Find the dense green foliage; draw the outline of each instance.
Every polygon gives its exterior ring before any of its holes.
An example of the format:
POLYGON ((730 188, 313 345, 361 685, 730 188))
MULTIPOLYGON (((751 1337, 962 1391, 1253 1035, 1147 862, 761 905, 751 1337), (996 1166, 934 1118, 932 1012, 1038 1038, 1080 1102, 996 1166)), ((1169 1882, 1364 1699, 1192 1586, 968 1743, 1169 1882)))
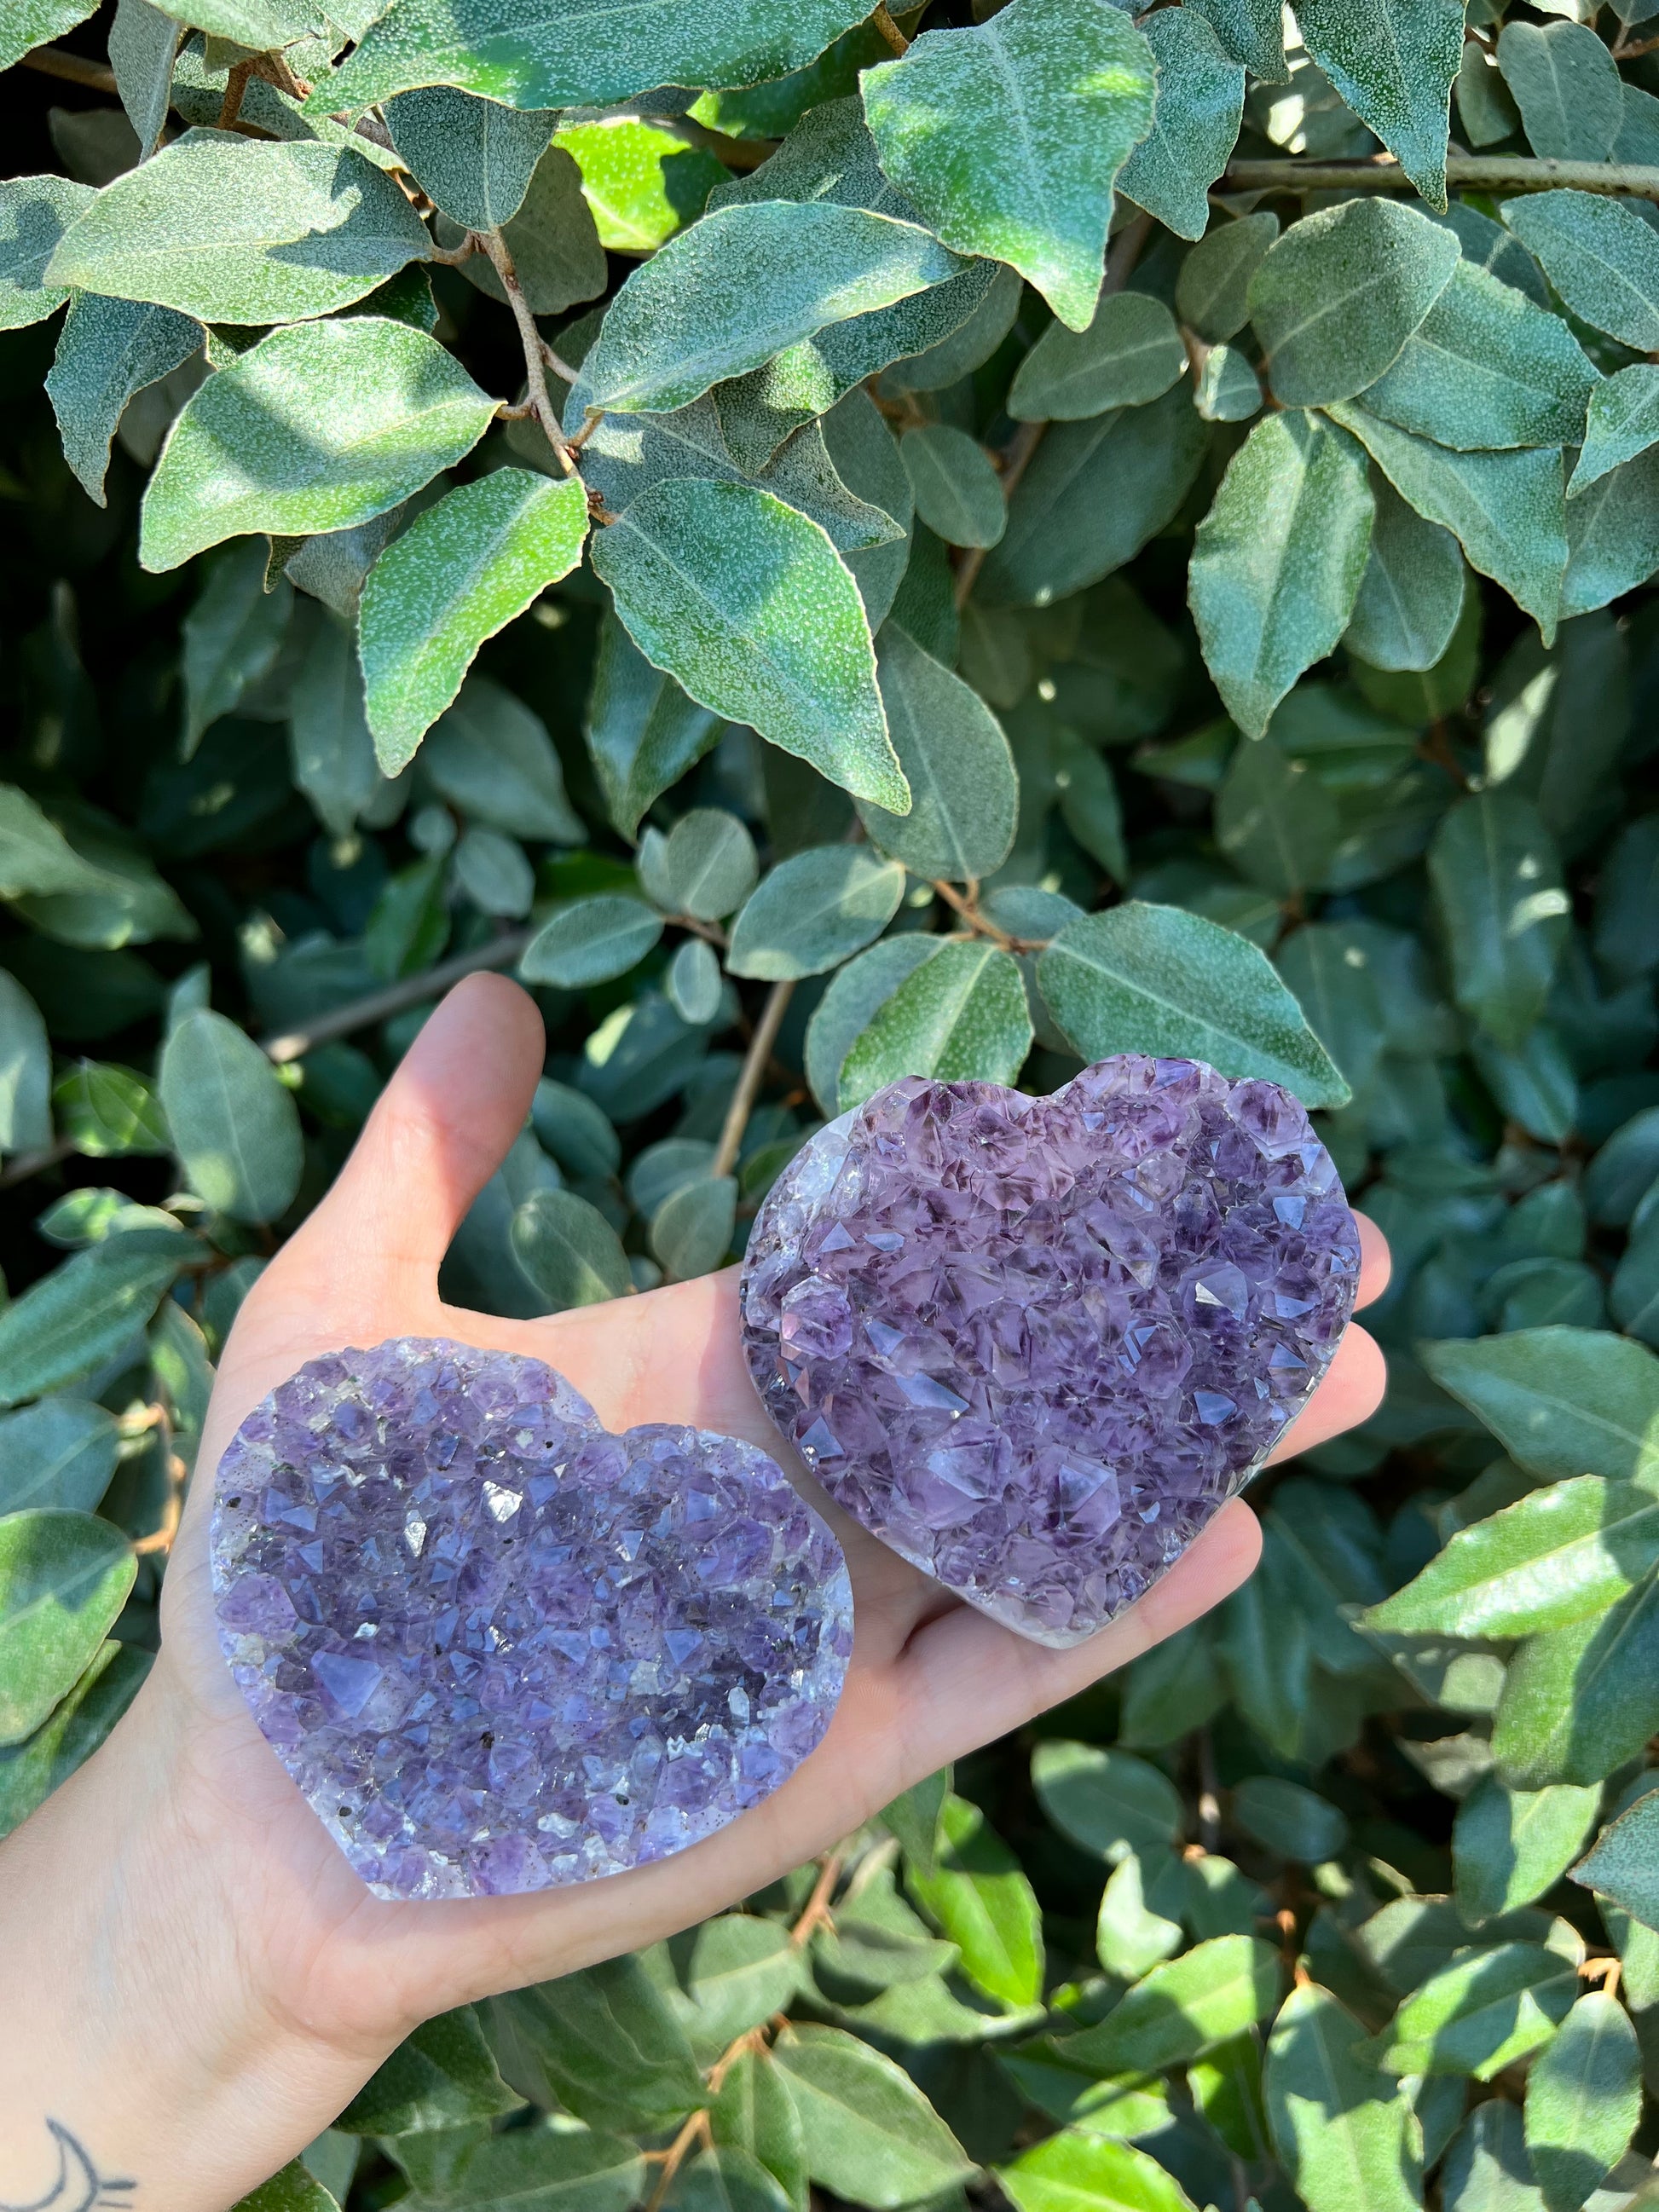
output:
POLYGON ((428 1005, 439 966, 514 965, 546 1015, 550 1053, 532 1121, 452 1249, 446 1291, 489 1313, 526 1316, 707 1272, 739 1253, 758 1198, 808 1130, 905 1071, 1053 1086, 1113 1050, 1188 1052, 1295 1087, 1394 1250, 1383 1411, 1257 1485, 1263 1565, 1221 1609, 1030 1732, 915 1790, 831 1858, 667 1945, 430 2023, 252 2208, 805 2212, 807 2203, 1082 2209, 1616 2212, 1651 2185, 1659 2099, 1659 50, 1647 1, 1306 0, 1288 47, 1279 0, 1186 0, 1135 18, 1101 0, 952 1, 863 22, 860 0, 642 0, 619 30, 597 5, 191 0, 176 21, 141 0, 0 0, 0 63, 69 40, 4 81, 12 168, 0 189, 5 748, 0 764, 0 1832, 15 1826, 110 1730, 148 1664, 168 1537, 223 1334, 264 1260, 324 1188, 428 1005), (1298 161, 1369 164, 1307 187, 1298 161))

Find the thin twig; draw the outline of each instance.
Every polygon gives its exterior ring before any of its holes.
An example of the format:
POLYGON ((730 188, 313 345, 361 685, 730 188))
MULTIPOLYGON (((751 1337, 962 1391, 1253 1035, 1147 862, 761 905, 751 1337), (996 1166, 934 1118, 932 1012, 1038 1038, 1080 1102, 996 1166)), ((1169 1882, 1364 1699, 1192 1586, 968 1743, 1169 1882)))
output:
POLYGON ((979 908, 975 886, 970 885, 965 895, 945 879, 931 879, 929 888, 966 923, 974 935, 984 937, 1010 953, 1039 951, 1048 940, 1030 940, 1016 938, 990 921, 979 908))
POLYGON ((646 2212, 659 2212, 679 2167, 690 2150, 708 2138, 709 2124, 707 2111, 701 2108, 692 2113, 683 2124, 663 2160, 660 2171, 647 2203, 646 2212))
POLYGON ((228 71, 225 91, 216 127, 221 131, 230 131, 236 127, 248 82, 254 72, 253 60, 250 58, 235 64, 228 71))
POLYGON ((844 1862, 844 1852, 839 1847, 822 1859, 817 1880, 806 1904, 790 1932, 789 1943, 797 1949, 804 1948, 818 1926, 834 1926, 830 1904, 844 1862))
POLYGON ((42 46, 21 57, 21 65, 43 74, 112 94, 117 94, 118 88, 112 70, 80 56, 51 46, 42 46))
POLYGON ((471 973, 514 965, 537 933, 536 925, 527 925, 496 937, 483 945, 458 955, 420 974, 405 978, 318 1016, 302 1030, 273 1035, 261 1041, 261 1050, 277 1066, 298 1060, 318 1045, 347 1035, 436 997, 471 973))
POLYGON ((188 1471, 182 1458, 173 1448, 173 1424, 164 1407, 156 1402, 145 1409, 149 1418, 144 1425, 155 1429, 160 1435, 169 1487, 158 1528, 132 1543, 132 1551, 139 1556, 169 1553, 179 1525, 188 1471))
POLYGON ((911 42, 900 29, 883 0, 878 0, 870 20, 872 25, 898 56, 902 57, 908 52, 911 42))
POLYGON ((501 281, 519 331, 525 363, 528 400, 566 477, 575 474, 575 464, 547 388, 542 337, 516 273, 512 257, 500 228, 475 234, 501 281))
POLYGON ((716 1180, 731 1173, 736 1163, 745 1129, 785 1012, 794 988, 793 980, 775 982, 752 1034, 708 1174, 716 1180))
POLYGON ((434 242, 429 245, 426 258, 441 266, 459 267, 471 258, 480 248, 477 238, 469 232, 454 248, 445 248, 434 242))
MULTIPOLYGON (((1450 155, 1446 165, 1448 185, 1454 188, 1528 191, 1564 187, 1659 201, 1659 167, 1567 161, 1531 157, 1450 155)), ((1297 157, 1231 162, 1213 191, 1218 195, 1243 191, 1302 192, 1332 189, 1365 191, 1415 191, 1416 185, 1399 164, 1389 159, 1319 161, 1297 157)))

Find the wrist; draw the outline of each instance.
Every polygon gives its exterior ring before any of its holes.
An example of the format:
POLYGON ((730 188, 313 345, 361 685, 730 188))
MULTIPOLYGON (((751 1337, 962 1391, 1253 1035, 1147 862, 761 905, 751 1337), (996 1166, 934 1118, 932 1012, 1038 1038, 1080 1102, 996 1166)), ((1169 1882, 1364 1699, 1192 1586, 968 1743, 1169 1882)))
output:
POLYGON ((55 2121, 101 2178, 131 2180, 131 2212, 223 2212, 320 2131, 395 2041, 396 2033, 343 2045, 292 2015, 250 1929, 264 1924, 264 1900, 246 1893, 263 1878, 252 1851, 229 1863, 221 1838, 235 1836, 210 1802, 189 1741, 192 1716, 161 1662, 102 1748, 0 1848, 0 1975, 8 2001, 0 2008, 0 2202, 33 2203, 55 2182, 61 2151, 55 2121))

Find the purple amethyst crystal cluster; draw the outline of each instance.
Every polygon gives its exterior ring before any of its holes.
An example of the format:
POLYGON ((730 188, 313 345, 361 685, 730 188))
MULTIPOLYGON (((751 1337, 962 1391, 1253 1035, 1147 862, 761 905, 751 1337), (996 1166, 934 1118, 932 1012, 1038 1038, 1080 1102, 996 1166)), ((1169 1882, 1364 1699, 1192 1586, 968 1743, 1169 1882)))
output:
POLYGON ((401 1340, 311 1361, 250 1413, 220 1462, 210 1534, 219 1641, 259 1728, 355 1869, 378 1895, 402 1899, 526 1892, 598 1876, 666 1856, 706 1837, 773 1791, 821 1741, 837 1701, 851 1646, 851 1596, 838 1542, 765 1455, 740 1441, 664 1424, 611 1435, 568 1384, 539 1361, 439 1340, 401 1340))
POLYGON ((1355 1301, 1358 1234, 1333 1162, 1294 1097, 1267 1080, 1230 1081, 1201 1062, 1126 1054, 1101 1060, 1052 1097, 1030 1098, 989 1082, 901 1079, 823 1129, 797 1155, 767 1198, 750 1241, 740 1294, 746 1357, 769 1412, 830 1496, 893 1548, 987 1613, 1040 1643, 1065 1647, 1091 1633, 1143 1594, 1256 1469, 1304 1406, 1330 1359, 1355 1301))

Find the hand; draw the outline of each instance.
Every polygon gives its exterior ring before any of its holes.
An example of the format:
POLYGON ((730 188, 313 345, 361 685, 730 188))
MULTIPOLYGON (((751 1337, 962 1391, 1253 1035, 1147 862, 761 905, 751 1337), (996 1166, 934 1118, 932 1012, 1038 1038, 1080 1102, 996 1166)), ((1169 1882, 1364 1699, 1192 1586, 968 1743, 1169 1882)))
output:
MULTIPOLYGON (((256 1729, 218 1652, 206 1544, 214 1467, 241 1419, 271 1389, 320 1352, 401 1335, 446 1336, 538 1357, 567 1376, 611 1429, 666 1419, 744 1437, 788 1461, 754 1393, 739 1346, 735 1272, 526 1323, 449 1308, 437 1295, 437 1266, 469 1205, 520 1129, 544 1058, 542 1029, 532 1000, 504 978, 481 975, 459 986, 429 1021, 387 1088, 336 1186, 249 1294, 227 1346, 163 1597, 161 1654, 137 1701, 107 1746, 16 1838, 11 1894, 27 1888, 31 1856, 72 1854, 99 1891, 112 1882, 90 1834, 112 1801, 134 1850, 162 1895, 183 1899, 168 1956, 141 1959, 130 2005, 179 2010, 181 1980, 201 2008, 193 2060, 164 2052, 119 2060, 156 2108, 191 2119, 192 2160, 213 2131, 178 2100, 189 2063, 240 2087, 235 2133, 181 2181, 160 2152, 170 2212, 214 2212, 317 2135, 379 2061, 419 2021, 477 1996, 556 1976, 697 1922, 830 1847, 914 1782, 1116 1668, 1218 1602, 1250 1572, 1260 1548, 1255 1514, 1235 1500, 1140 1602, 1080 1647, 1056 1653, 1029 1643, 963 1605, 829 1505, 855 1590, 855 1644, 843 1697, 823 1744, 781 1790, 710 1839, 672 1858, 597 1882, 520 1897, 404 1904, 376 1899, 351 1871, 256 1729)), ((1382 1394, 1382 1355, 1355 1327, 1295 1430, 1303 1449, 1367 1418, 1382 1394)), ((1382 1238, 1365 1223, 1361 1304, 1379 1293, 1388 1273, 1382 1238)), ((106 2154, 142 2172, 141 2154, 112 2126, 106 2154)), ((134 2138, 147 2126, 145 2102, 135 2096, 134 2138)), ((71 2100, 45 2084, 48 2112, 71 2100)), ((10 2105, 0 2087, 0 2141, 10 2105)))

